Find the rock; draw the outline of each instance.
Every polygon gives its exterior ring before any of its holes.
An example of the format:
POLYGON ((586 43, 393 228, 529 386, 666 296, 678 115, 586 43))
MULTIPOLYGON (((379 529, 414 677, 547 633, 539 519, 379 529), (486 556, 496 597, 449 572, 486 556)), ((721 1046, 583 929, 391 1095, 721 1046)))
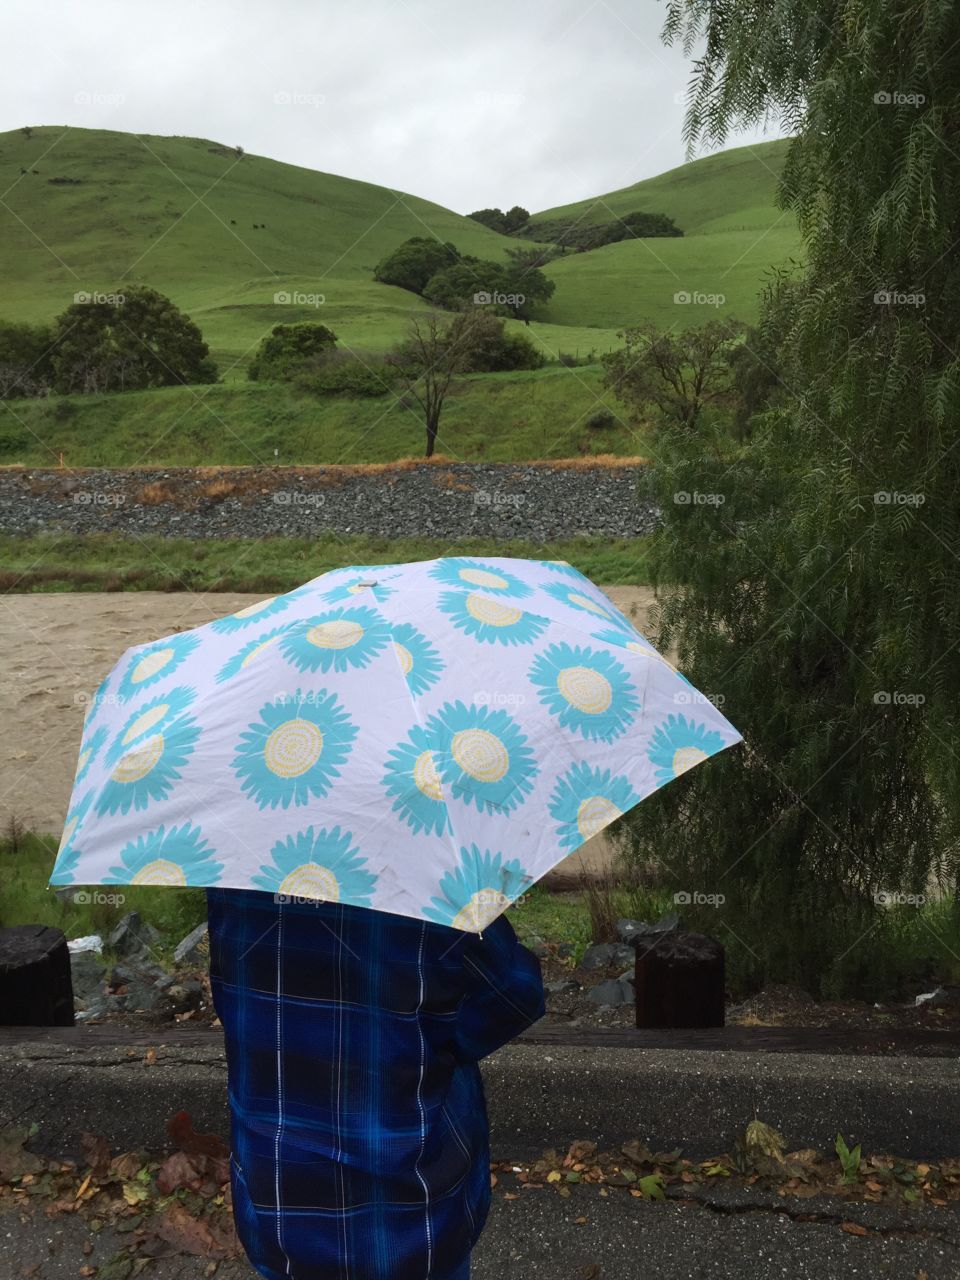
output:
POLYGON ((168 976, 161 966, 147 962, 139 962, 135 956, 132 960, 113 966, 108 979, 110 987, 116 987, 138 982, 145 984, 154 984, 158 983, 168 976))
POLYGON ((616 925, 618 937, 624 944, 632 944, 635 938, 654 939, 677 930, 680 924, 678 915, 674 913, 669 913, 653 924, 641 921, 622 918, 618 920, 616 925))
POLYGON ((197 965, 206 964, 209 954, 208 926, 205 920, 182 939, 175 949, 173 955, 175 963, 193 966, 197 965))
POLYGON ((612 962, 613 956, 616 949, 614 944, 604 943, 594 945, 586 949, 581 960, 580 967, 586 970, 591 970, 604 967, 612 962))
POLYGON ((572 979, 562 979, 544 984, 544 990, 546 994, 553 996, 558 996, 573 993, 580 990, 580 984, 572 979))
POLYGON ((568 942, 558 943, 556 954, 559 959, 565 959, 569 958, 574 954, 575 948, 574 944, 568 942))
POLYGON ((125 915, 109 936, 108 945, 120 955, 125 957, 139 954, 154 946, 160 941, 161 935, 154 927, 142 921, 138 912, 130 912, 125 915))
POLYGON ((954 986, 937 986, 933 991, 921 994, 915 998, 915 1007, 926 1005, 936 1008, 949 1007, 956 1007, 960 1001, 960 987, 954 986))
POLYGON ((174 1012, 181 1013, 199 1008, 203 995, 203 988, 201 983, 194 980, 189 980, 182 982, 176 982, 167 989, 164 996, 170 1003, 174 1012))
POLYGON ((150 1013, 159 1011, 172 1012, 173 1010, 165 994, 155 983, 138 980, 129 984, 123 994, 114 997, 120 1002, 120 1006, 127 1012, 146 1012, 150 1013))
POLYGON ((632 984, 618 979, 610 979, 596 985, 588 991, 588 999, 593 1003, 603 1006, 620 1006, 631 1003, 634 997, 632 984))
POLYGON ((632 947, 622 944, 612 943, 594 944, 584 952, 580 967, 589 970, 605 967, 612 964, 623 965, 631 963, 634 957, 634 952, 632 947))
POLYGON ((75 1015, 76 1022, 83 1022, 101 1018, 120 1011, 124 1008, 123 998, 114 995, 104 994, 92 999, 83 1010, 78 1011, 75 1015))
POLYGON ((83 1007, 87 1005, 104 993, 104 981, 106 973, 106 964, 96 951, 81 951, 70 953, 71 979, 75 1001, 79 1001, 83 1007))

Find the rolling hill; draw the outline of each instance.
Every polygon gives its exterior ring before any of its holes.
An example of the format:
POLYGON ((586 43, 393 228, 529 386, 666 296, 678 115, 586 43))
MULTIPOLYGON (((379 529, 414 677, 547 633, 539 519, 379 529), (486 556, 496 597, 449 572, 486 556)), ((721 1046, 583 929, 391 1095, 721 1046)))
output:
MULTIPOLYGON (((263 448, 285 419, 296 422, 302 462, 393 458, 407 432, 384 429, 380 403, 295 401, 291 393, 267 399, 245 380, 245 365, 262 336, 278 323, 321 319, 336 331, 340 345, 362 353, 386 349, 402 336, 411 314, 426 307, 416 295, 372 280, 375 263, 412 235, 435 235, 476 256, 500 259, 517 243, 464 216, 406 193, 245 154, 208 140, 46 126, 0 134, 0 318, 51 321, 82 291, 115 292, 125 284, 146 283, 167 294, 201 326, 227 386, 203 389, 204 409, 181 420, 168 391, 146 392, 122 405, 86 403, 48 423, 52 408, 22 402, 16 421, 0 422, 0 461, 48 462, 53 448, 66 448, 70 462, 186 459, 199 452, 208 461, 227 461, 248 434, 263 448), (316 305, 302 295, 323 295, 316 305)), ((619 328, 643 320, 696 325, 718 313, 710 305, 676 305, 678 291, 724 294, 726 310, 750 320, 765 272, 800 250, 792 222, 774 206, 774 190, 787 144, 774 142, 724 152, 592 200, 544 211, 534 217, 603 221, 639 209, 668 213, 684 231, 683 238, 627 241, 559 259, 546 269, 558 286, 542 318, 523 330, 555 361, 558 353, 601 353, 617 346, 619 328)), ((599 367, 565 370, 553 364, 551 378, 474 375, 449 411, 463 457, 560 456, 580 451, 636 451, 632 433, 619 428, 608 438, 582 432, 583 421, 604 397, 599 367)), ((408 453, 420 443, 412 428, 408 453)))

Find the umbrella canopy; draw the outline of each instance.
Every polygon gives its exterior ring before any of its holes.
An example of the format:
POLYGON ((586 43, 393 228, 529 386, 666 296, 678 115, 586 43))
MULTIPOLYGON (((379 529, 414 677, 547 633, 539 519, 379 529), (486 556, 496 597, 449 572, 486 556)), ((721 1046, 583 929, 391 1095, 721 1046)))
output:
POLYGON ((51 883, 228 886, 365 906, 478 932, 567 854, 671 779, 741 739, 735 728, 667 662, 595 585, 565 562, 450 557, 406 564, 342 568, 212 623, 128 650, 97 691, 87 713, 71 803, 51 883))

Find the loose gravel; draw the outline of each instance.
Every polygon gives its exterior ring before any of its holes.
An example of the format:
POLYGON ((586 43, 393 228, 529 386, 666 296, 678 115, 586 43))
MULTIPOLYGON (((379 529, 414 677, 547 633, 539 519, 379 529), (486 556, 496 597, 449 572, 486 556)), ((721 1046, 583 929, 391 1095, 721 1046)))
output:
POLYGON ((547 542, 583 535, 629 538, 651 533, 658 523, 657 507, 639 492, 645 468, 634 467, 467 464, 417 464, 366 470, 329 468, 120 470, 100 469, 77 472, 37 469, 0 471, 0 533, 27 535, 47 531, 212 538, 313 537, 324 531, 389 538, 411 537, 513 539, 547 542))

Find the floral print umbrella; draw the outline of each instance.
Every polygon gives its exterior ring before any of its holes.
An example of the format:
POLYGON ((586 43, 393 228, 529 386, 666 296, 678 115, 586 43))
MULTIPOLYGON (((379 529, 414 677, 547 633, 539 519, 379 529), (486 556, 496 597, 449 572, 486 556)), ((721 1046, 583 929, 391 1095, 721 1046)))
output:
POLYGON ((128 650, 94 696, 86 718, 73 794, 51 883, 225 886, 264 890, 289 897, 334 900, 479 931, 560 860, 663 784, 741 739, 735 728, 667 662, 595 585, 565 562, 451 557, 425 562, 340 569, 204 626, 128 650))

